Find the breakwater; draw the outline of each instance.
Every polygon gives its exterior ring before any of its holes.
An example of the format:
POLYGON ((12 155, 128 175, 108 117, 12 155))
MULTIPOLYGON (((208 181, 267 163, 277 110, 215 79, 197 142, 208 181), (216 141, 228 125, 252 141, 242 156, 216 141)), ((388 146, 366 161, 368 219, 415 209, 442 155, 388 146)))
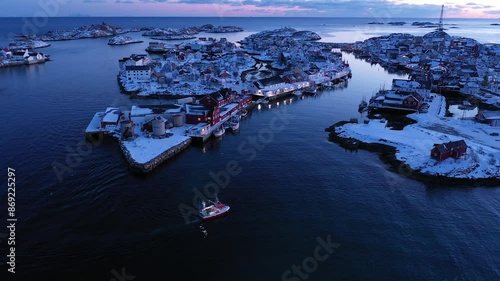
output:
POLYGON ((124 144, 124 141, 120 141, 120 147, 125 157, 129 163, 132 170, 143 173, 148 173, 152 171, 152 170, 181 152, 188 148, 192 143, 192 139, 190 138, 170 148, 159 155, 150 160, 145 163, 140 163, 135 160, 131 155, 130 151, 126 147, 124 144))

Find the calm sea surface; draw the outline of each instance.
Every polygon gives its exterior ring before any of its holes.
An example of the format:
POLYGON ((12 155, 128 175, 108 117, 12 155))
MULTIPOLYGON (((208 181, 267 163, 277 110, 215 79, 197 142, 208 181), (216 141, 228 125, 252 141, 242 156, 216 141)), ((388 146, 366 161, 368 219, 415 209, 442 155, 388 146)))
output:
MULTIPOLYGON (((44 51, 54 59, 46 64, 0 70, 0 99, 2 122, 0 133, 0 164, 4 183, 8 166, 16 169, 16 280, 90 280, 151 280, 282 280, 283 273, 290 269, 290 280, 326 280, 500 280, 500 189, 462 186, 456 187, 430 187, 390 171, 375 153, 360 151, 356 153, 349 152, 328 141, 324 128, 338 121, 358 117, 357 106, 363 96, 369 96, 383 85, 389 86, 393 78, 405 78, 344 54, 352 69, 353 76, 344 87, 323 92, 315 97, 294 98, 271 103, 271 108, 256 109, 241 124, 240 132, 189 149, 145 177, 130 173, 116 142, 107 141, 86 151, 82 144, 83 132, 94 113, 112 105, 127 107, 139 103, 120 94, 116 79, 119 58, 135 53, 143 53, 147 43, 112 47, 107 45, 108 38, 53 43, 44 51), (180 204, 190 205, 198 190, 214 181, 210 174, 222 174, 233 160, 237 162, 240 173, 227 179, 227 187, 220 191, 219 198, 231 206, 231 215, 209 223, 185 222, 179 210, 180 204), (76 161, 74 167, 59 180, 50 164, 63 162, 77 149, 87 155, 76 161), (325 261, 312 261, 319 239, 338 244, 325 261), (293 265, 303 266, 304 260, 308 271, 293 273, 293 265), (255 138, 263 140, 257 148, 249 143, 255 138)), ((373 26, 365 24, 378 19, 184 18, 51 18, 47 26, 41 27, 39 32, 101 22, 128 27, 154 26, 177 27, 206 24, 243 26, 246 32, 218 35, 234 41, 261 30, 286 26, 316 31, 328 42, 350 42, 392 32, 427 33, 416 27, 373 26)), ((498 27, 490 26, 491 20, 454 20, 458 28, 447 31, 453 35, 467 35, 483 42, 500 42, 498 27)), ((19 33, 23 25, 21 19, 0 19, 0 45, 6 46, 9 32, 19 33)), ((5 236, 0 236, 0 276, 5 276, 7 248, 5 236)), ((6 226, 7 206, 7 189, 5 183, 0 192, 1 204, 0 219, 6 226)), ((2 225, 0 235, 8 231, 2 225)))

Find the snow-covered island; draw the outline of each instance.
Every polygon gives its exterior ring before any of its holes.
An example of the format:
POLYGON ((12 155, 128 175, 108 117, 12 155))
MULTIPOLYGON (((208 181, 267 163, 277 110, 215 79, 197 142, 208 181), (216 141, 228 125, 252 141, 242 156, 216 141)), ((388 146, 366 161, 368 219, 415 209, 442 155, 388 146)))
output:
MULTIPOLYGON (((202 32, 213 33, 224 33, 239 32, 243 31, 243 28, 235 26, 214 26, 211 24, 205 24, 207 25, 200 26, 184 27, 179 29, 173 28, 148 28, 142 29, 146 31, 141 35, 146 36, 151 36, 169 38, 174 38, 174 36, 192 36, 198 34, 202 32)), ((161 39, 164 40, 177 40, 175 39, 161 39)))
POLYGON ((180 29, 172 28, 157 28, 147 29, 144 33, 143 31, 142 36, 154 36, 158 37, 163 36, 172 36, 189 35, 198 34, 200 31, 198 27, 185 27, 180 29))
POLYGON ((9 44, 9 49, 12 50, 22 50, 29 49, 31 50, 41 48, 45 48, 50 46, 50 44, 44 41, 38 39, 34 36, 17 36, 15 40, 16 41, 9 44))
POLYGON ((493 108, 500 109, 500 44, 482 44, 471 38, 451 36, 445 32, 439 29, 420 36, 403 33, 396 33, 384 36, 373 37, 362 42, 339 44, 342 50, 355 53, 358 58, 369 60, 373 63, 377 63, 391 71, 405 71, 415 80, 426 80, 433 92, 469 99, 474 99, 493 108))
POLYGON ((126 33, 137 30, 133 29, 126 29, 119 27, 112 26, 103 22, 104 23, 98 24, 94 24, 90 26, 83 26, 75 28, 71 30, 62 30, 50 31, 44 34, 36 35, 37 39, 45 41, 52 41, 75 40, 80 39, 91 38, 108 37, 126 33))
MULTIPOLYGON (((445 117, 446 105, 446 98, 437 94, 431 94, 428 111, 424 113, 414 113, 406 116, 418 122, 417 123, 405 126, 402 130, 393 130, 386 119, 365 119, 358 123, 340 123, 327 129, 330 133, 330 139, 349 148, 364 148, 378 150, 384 147, 394 147, 395 167, 402 174, 424 180, 435 181, 446 179, 454 179, 450 182, 500 186, 500 146, 499 127, 480 123, 474 120, 463 120, 452 117, 445 117)), ((500 120, 500 113, 495 120, 500 120)))
MULTIPOLYGON (((119 61, 119 82, 123 91, 130 93, 139 98, 163 96, 195 96, 214 92, 224 88, 229 88, 239 93, 251 94, 266 98, 274 98, 297 91, 313 91, 318 87, 328 87, 337 82, 350 76, 350 67, 342 59, 341 53, 333 53, 330 44, 313 42, 321 39, 316 33, 309 31, 298 31, 292 28, 283 28, 277 30, 260 32, 244 39, 241 43, 241 47, 223 38, 200 37, 196 40, 173 45, 160 42, 151 42, 146 50, 151 53, 162 53, 161 57, 151 57, 145 54, 134 54, 119 61)), ((159 31, 154 29, 150 32, 156 33, 159 31)))
POLYGON ((167 41, 180 40, 187 40, 194 39, 197 37, 192 35, 186 34, 179 34, 177 35, 168 35, 158 36, 152 37, 152 39, 157 40, 167 41))
POLYGON ((205 30, 204 31, 208 33, 227 33, 240 32, 244 30, 243 28, 235 26, 221 26, 213 27, 212 25, 212 27, 205 30))
POLYGON ((136 40, 129 36, 125 36, 119 35, 112 38, 108 41, 108 45, 124 45, 128 44, 141 43, 145 41, 140 40, 136 40))

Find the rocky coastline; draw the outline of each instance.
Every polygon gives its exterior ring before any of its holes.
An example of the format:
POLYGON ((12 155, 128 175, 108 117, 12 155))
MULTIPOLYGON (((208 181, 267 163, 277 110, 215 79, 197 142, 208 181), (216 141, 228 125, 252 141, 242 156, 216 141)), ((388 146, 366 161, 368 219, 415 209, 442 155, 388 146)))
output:
POLYGON ((112 38, 108 41, 108 45, 123 45, 139 43, 145 42, 141 40, 136 40, 129 36, 123 36, 119 35, 112 38))
POLYGON ((411 169, 405 162, 397 159, 396 155, 397 149, 393 146, 377 143, 367 143, 354 138, 348 138, 340 136, 335 129, 351 122, 347 121, 340 121, 325 129, 329 134, 328 140, 335 143, 348 150, 355 150, 362 149, 368 151, 377 153, 382 161, 390 165, 390 170, 404 176, 424 183, 432 187, 442 187, 446 183, 449 187, 466 185, 475 187, 478 186, 499 187, 499 178, 476 178, 472 179, 468 178, 458 178, 439 175, 433 175, 421 172, 420 170, 411 169))
MULTIPOLYGON (((173 28, 151 28, 141 29, 144 30, 143 34, 141 35, 145 36, 165 37, 167 38, 170 36, 192 36, 198 34, 202 32, 211 33, 226 33, 239 32, 243 31, 243 28, 235 26, 214 26, 210 24, 205 24, 207 25, 200 26, 184 27, 179 29, 173 28)), ((169 40, 169 39, 163 39, 161 40, 169 40)), ((176 39, 170 39, 171 41, 176 39)))
POLYGON ((109 37, 136 31, 138 30, 133 29, 126 29, 119 27, 112 26, 103 22, 104 23, 98 24, 93 24, 89 26, 83 26, 79 27, 69 30, 64 30, 48 31, 47 33, 40 35, 35 35, 36 38, 43 41, 61 41, 82 39, 91 38, 109 37))

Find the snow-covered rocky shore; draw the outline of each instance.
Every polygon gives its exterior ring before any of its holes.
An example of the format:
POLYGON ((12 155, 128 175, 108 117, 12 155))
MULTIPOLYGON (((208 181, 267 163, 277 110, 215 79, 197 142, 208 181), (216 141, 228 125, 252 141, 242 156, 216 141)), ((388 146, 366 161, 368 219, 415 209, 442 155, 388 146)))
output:
POLYGON ((387 120, 369 120, 359 123, 347 123, 331 129, 331 139, 337 142, 341 142, 351 139, 350 143, 359 142, 366 144, 376 144, 395 147, 395 159, 404 165, 407 175, 422 176, 428 179, 434 177, 439 179, 446 178, 455 179, 462 183, 471 183, 478 182, 482 184, 500 186, 500 153, 498 127, 493 127, 470 120, 463 120, 451 117, 444 117, 447 102, 443 96, 437 95, 430 104, 429 113, 415 113, 407 116, 417 121, 417 123, 404 127, 403 130, 393 130, 387 126, 387 120), (467 152, 458 159, 452 157, 439 161, 431 158, 431 151, 435 145, 463 139, 467 145, 467 152))
POLYGON ((128 44, 141 43, 145 41, 140 40, 136 40, 129 36, 125 36, 119 35, 112 38, 108 41, 108 45, 124 45, 128 44))
POLYGON ((235 26, 214 26, 210 24, 205 25, 201 26, 184 27, 179 29, 173 28, 149 28, 141 35, 146 36, 185 36, 197 34, 202 32, 213 33, 222 33, 239 32, 243 31, 243 28, 235 26))
POLYGON ((89 38, 109 37, 134 31, 137 31, 130 29, 126 29, 119 27, 112 26, 105 23, 99 24, 94 24, 90 26, 83 26, 69 30, 62 30, 50 31, 44 34, 40 35, 36 35, 37 38, 44 41, 54 41, 73 40, 89 38))

